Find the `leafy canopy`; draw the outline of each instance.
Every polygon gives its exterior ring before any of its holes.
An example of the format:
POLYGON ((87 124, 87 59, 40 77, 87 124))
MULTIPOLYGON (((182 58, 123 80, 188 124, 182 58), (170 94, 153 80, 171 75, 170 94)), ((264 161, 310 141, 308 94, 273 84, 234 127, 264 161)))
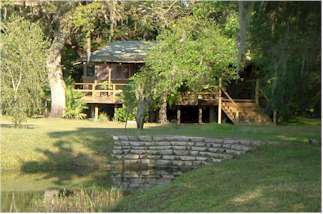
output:
POLYGON ((271 110, 278 110, 282 120, 286 120, 291 117, 301 113, 311 114, 315 110, 316 114, 320 114, 321 81, 321 38, 320 34, 321 24, 320 2, 270 2, 260 3, 258 2, 254 4, 251 16, 251 24, 249 30, 249 42, 252 61, 260 68, 258 72, 262 79, 261 87, 269 102, 269 106, 271 110))
POLYGON ((172 24, 171 28, 164 31, 158 38, 158 43, 149 54, 146 60, 146 64, 149 68, 153 77, 158 80, 154 88, 154 92, 157 97, 164 93, 171 94, 176 94, 181 87, 185 86, 194 91, 200 90, 206 85, 217 85, 219 77, 227 81, 237 78, 236 68, 238 63, 237 58, 238 55, 236 39, 228 37, 220 27, 210 20, 193 16, 188 16, 172 24))
POLYGON ((33 23, 19 16, 11 16, 3 25, 4 33, 0 33, 0 38, 2 47, 0 48, 1 54, 1 64, 0 68, 1 74, 1 104, 3 109, 8 115, 12 116, 16 125, 18 125, 28 116, 38 113, 42 110, 42 101, 44 97, 44 87, 46 83, 47 74, 46 65, 46 48, 48 47, 48 43, 44 39, 43 33, 37 22, 33 23))

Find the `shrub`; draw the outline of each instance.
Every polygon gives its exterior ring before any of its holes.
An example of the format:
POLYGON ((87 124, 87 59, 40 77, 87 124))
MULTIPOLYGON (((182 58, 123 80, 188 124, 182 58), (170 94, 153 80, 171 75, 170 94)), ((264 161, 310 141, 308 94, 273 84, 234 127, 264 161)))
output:
POLYGON ((66 95, 67 100, 66 105, 66 110, 64 114, 64 118, 75 119, 84 119, 86 118, 86 114, 84 112, 85 109, 87 109, 86 103, 82 100, 83 95, 81 94, 83 93, 74 90, 72 84, 68 84, 67 86, 66 95))
POLYGON ((110 119, 108 115, 105 113, 100 113, 98 117, 98 120, 104 122, 104 121, 108 121, 110 119))
MULTIPOLYGON (((115 113, 114 116, 114 120, 122 122, 126 122, 127 116, 127 109, 124 107, 120 108, 118 108, 115 113)), ((129 112, 131 113, 128 113, 128 120, 135 120, 135 114, 133 112, 129 112)))

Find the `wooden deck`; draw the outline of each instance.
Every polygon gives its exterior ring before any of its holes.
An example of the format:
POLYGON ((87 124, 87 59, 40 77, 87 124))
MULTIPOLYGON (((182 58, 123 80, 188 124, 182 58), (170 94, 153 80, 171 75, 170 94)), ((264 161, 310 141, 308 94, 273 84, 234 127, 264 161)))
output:
POLYGON ((186 93, 182 93, 180 98, 178 102, 177 101, 177 105, 203 105, 207 106, 212 105, 218 105, 218 93, 216 92, 201 92, 197 93, 187 92, 186 93))
MULTIPOLYGON (((225 113, 232 122, 236 124, 241 122, 270 123, 271 119, 265 114, 263 112, 254 99, 232 99, 228 93, 222 89, 211 92, 200 92, 196 93, 188 92, 182 93, 180 98, 176 105, 177 106, 199 106, 199 123, 202 123, 202 106, 218 106, 219 111, 225 113)), ((98 83, 75 83, 73 88, 77 91, 82 92, 84 96, 83 99, 87 104, 122 104, 123 102, 121 97, 123 89, 123 87, 128 84, 114 83, 109 84, 103 83, 98 83)), ((95 115, 96 119, 98 115, 98 105, 95 105, 95 115)), ((178 107, 177 113, 177 117, 180 123, 180 110, 178 107)), ((221 123, 221 115, 218 122, 221 123)))
POLYGON ((83 99, 86 103, 110 104, 122 104, 121 94, 122 92, 123 87, 128 84, 109 84, 111 85, 104 83, 74 83, 74 89, 77 91, 82 92, 84 96, 83 99))

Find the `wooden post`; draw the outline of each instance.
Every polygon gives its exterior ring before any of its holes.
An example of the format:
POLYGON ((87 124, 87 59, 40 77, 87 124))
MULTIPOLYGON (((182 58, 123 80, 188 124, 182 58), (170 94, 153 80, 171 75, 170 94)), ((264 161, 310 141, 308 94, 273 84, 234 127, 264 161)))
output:
POLYGON ((87 62, 83 62, 83 76, 86 77, 87 75, 87 62))
POLYGON ((98 120, 99 109, 97 104, 96 106, 95 104, 95 118, 93 119, 98 120))
POLYGON ((113 84, 113 90, 112 99, 114 103, 115 101, 115 96, 116 86, 117 85, 113 84))
MULTIPOLYGON (((117 105, 114 105, 114 112, 113 117, 113 121, 117 121, 116 118, 116 114, 118 107, 117 109, 117 105)), ((126 122, 127 124, 127 121, 126 122)))
POLYGON ((180 125, 181 121, 181 113, 180 106, 178 106, 177 109, 177 125, 180 125))
POLYGON ((209 122, 213 122, 215 119, 215 110, 214 106, 210 106, 209 111, 209 122))
POLYGON ((108 77, 108 85, 109 91, 111 88, 111 76, 112 70, 111 72, 112 68, 112 64, 110 63, 109 62, 108 69, 109 74, 108 77))
POLYGON ((259 80, 257 77, 256 81, 255 90, 255 99, 256 105, 259 105, 259 80))
POLYGON ((222 78, 219 79, 219 83, 218 98, 218 124, 221 124, 222 118, 221 119, 222 114, 221 116, 222 112, 222 90, 221 92, 222 84, 222 78))
POLYGON ((92 86, 92 98, 96 97, 95 96, 95 90, 97 82, 97 80, 94 80, 94 82, 92 86))
POLYGON ((203 112, 203 110, 201 106, 199 106, 199 112, 198 119, 198 123, 201 124, 203 123, 202 118, 203 114, 202 116, 203 112))
POLYGON ((90 106, 90 117, 93 118, 94 118, 94 107, 91 103, 89 106, 90 106))

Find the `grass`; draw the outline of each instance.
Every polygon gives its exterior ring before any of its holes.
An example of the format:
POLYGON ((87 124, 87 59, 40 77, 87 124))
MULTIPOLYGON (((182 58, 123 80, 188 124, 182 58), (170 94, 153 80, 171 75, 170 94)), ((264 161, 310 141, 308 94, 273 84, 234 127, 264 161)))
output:
POLYGON ((134 127, 125 129, 123 123, 105 122, 96 122, 85 120, 43 119, 31 119, 25 128, 18 129, 10 127, 6 121, 2 123, 1 132, 1 169, 20 169, 25 171, 36 170, 45 170, 52 169, 66 170, 79 167, 90 169, 106 167, 111 159, 110 155, 113 144, 112 135, 128 134, 167 135, 176 135, 199 136, 239 138, 289 142, 293 143, 298 142, 307 142, 309 138, 320 140, 320 125, 289 125, 274 127, 276 126, 248 126, 246 125, 236 126, 228 124, 220 125, 214 123, 201 125, 193 124, 185 124, 179 127, 172 125, 161 127, 156 124, 147 124, 148 128, 138 132, 134 127))
POLYGON ((211 165, 189 172, 184 175, 179 177, 173 182, 165 186, 158 186, 146 192, 140 192, 126 197, 119 203, 114 211, 130 212, 242 212, 310 212, 319 212, 321 209, 321 177, 320 146, 284 143, 277 145, 266 145, 259 148, 256 151, 243 156, 238 160, 231 160, 218 164, 211 165))
MULTIPOLYGON (((148 124, 146 129, 139 131, 132 127, 125 129, 123 123, 84 121, 57 119, 31 119, 25 127, 20 129, 12 128, 7 120, 2 119, 1 126, 1 149, 0 153, 2 170, 17 170, 27 177, 6 173, 0 180, 9 188, 10 180, 22 180, 22 186, 28 190, 41 190, 42 186, 70 182, 71 187, 83 182, 97 185, 106 184, 110 188, 108 164, 111 159, 111 152, 113 144, 112 135, 178 135, 249 139, 275 141, 280 142, 279 144, 261 146, 255 151, 243 156, 238 160, 232 160, 203 167, 180 176, 173 182, 164 186, 157 186, 146 192, 141 192, 124 197, 116 207, 114 211, 214 211, 320 211, 321 195, 321 175, 320 146, 308 144, 308 139, 315 139, 320 141, 321 135, 320 120, 300 120, 281 126, 252 126, 244 125, 236 126, 228 124, 218 125, 214 123, 201 125, 193 124, 184 124, 179 127, 172 124, 162 127, 157 124, 148 124), (44 174, 44 181, 38 179, 38 184, 31 183, 27 175, 36 176, 35 172, 44 174), (94 174, 98 171, 105 172, 99 175, 94 174), (45 183, 54 178, 50 184, 45 183)), ((112 207, 102 204, 95 206, 91 205, 76 210, 99 211, 108 211, 112 207)), ((55 210, 74 210, 76 205, 71 197, 70 204, 55 210)), ((12 182, 12 188, 20 186, 12 182)))
POLYGON ((122 193, 119 189, 113 188, 108 189, 104 189, 96 187, 89 188, 83 188, 71 191, 66 191, 62 190, 59 194, 61 195, 55 195, 48 197, 44 197, 44 192, 6 192, 2 193, 1 200, 2 204, 1 205, 0 210, 6 212, 66 212, 95 212, 102 211, 102 209, 111 210, 118 202, 122 197, 122 193))

